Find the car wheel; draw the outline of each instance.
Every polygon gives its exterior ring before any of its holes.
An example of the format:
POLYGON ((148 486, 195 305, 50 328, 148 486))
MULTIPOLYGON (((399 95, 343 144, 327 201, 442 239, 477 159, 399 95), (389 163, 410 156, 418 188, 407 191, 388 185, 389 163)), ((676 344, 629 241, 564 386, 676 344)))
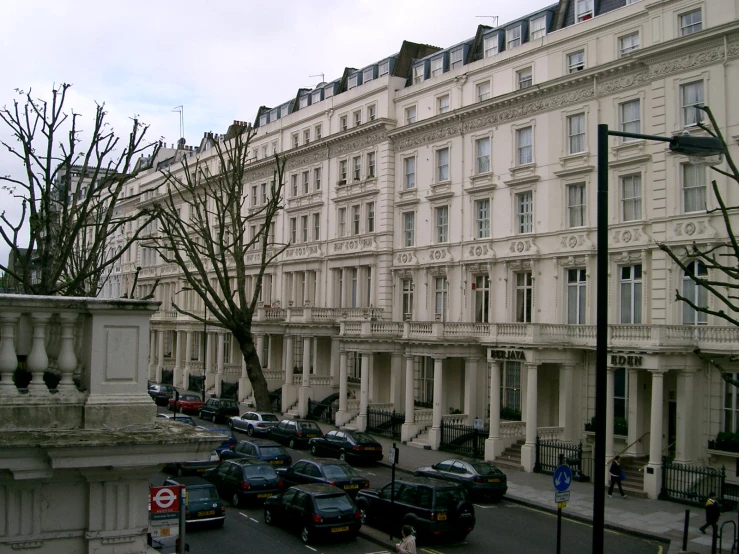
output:
POLYGON ((217 422, 217 415, 214 413, 212 416, 212 422, 215 423, 217 422))
POLYGON ((182 405, 180 405, 179 409, 179 413, 182 414, 184 414, 184 409, 182 405))
POLYGON ((254 432, 253 426, 249 426, 247 430, 247 435, 249 436, 253 436, 254 432))
POLYGON ((241 499, 240 495, 236 492, 234 492, 231 499, 231 503, 233 507, 238 508, 241 504, 241 499))
POLYGON ((273 517, 271 511, 271 510, 265 508, 264 513, 264 519, 265 523, 269 525, 273 525, 273 517))
POLYGON ((229 429, 234 430, 234 426, 233 422, 229 420, 228 425, 229 429))
POLYGON ((339 459, 342 461, 346 462, 346 454, 343 450, 340 454, 339 459))
POLYGON ((364 525, 368 522, 369 518, 367 512, 367 505, 366 501, 361 501, 357 502, 357 506, 360 512, 361 516, 360 520, 362 524, 363 525, 364 525))
POLYGON ((288 445, 290 448, 294 449, 296 448, 296 444, 295 439, 291 438, 290 439, 288 445))
POLYGON ((311 539, 311 535, 310 530, 307 525, 302 528, 301 535, 301 539, 305 545, 309 543, 311 539))
POLYGON ((317 445, 311 445, 311 454, 315 456, 319 455, 318 454, 318 450, 316 446, 317 445))

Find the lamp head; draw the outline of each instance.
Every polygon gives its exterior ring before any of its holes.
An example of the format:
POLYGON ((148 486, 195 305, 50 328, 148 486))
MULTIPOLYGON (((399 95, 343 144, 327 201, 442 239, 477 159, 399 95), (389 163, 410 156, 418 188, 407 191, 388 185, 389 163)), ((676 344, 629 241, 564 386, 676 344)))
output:
POLYGON ((700 157, 714 156, 724 153, 724 146, 721 140, 716 137, 708 136, 692 136, 689 134, 682 134, 672 138, 668 146, 672 152, 689 156, 700 157))

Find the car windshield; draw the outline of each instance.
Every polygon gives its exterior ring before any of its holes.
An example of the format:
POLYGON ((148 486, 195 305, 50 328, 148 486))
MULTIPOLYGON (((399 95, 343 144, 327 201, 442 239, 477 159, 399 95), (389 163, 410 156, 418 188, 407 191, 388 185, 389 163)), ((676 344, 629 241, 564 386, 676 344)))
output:
POLYGON ((351 502, 345 493, 340 495, 325 496, 315 497, 314 500, 316 510, 321 511, 327 511, 350 510, 354 509, 351 502))
POLYGON ((496 467, 490 464, 486 463, 474 463, 471 464, 473 468, 478 474, 483 475, 498 475, 502 472, 496 467))
POLYGON ((236 402, 231 400, 222 400, 220 405, 224 408, 236 408, 238 407, 236 402))
POLYGON ((301 422, 300 426, 302 431, 312 432, 316 432, 320 433, 320 429, 315 422, 301 422))
POLYGON ((269 422, 276 422, 279 420, 278 419, 275 415, 271 414, 261 414, 262 420, 262 421, 269 422))
POLYGON ((270 479, 277 479, 277 475, 271 465, 264 464, 260 464, 258 465, 244 465, 244 473, 247 478, 260 478, 269 480, 270 479))
POLYGON ((436 508, 451 508, 455 506, 460 502, 466 500, 466 496, 464 490, 460 488, 445 488, 445 489, 436 489, 436 508))
POLYGON ((374 444, 376 441, 369 435, 365 433, 356 433, 352 435, 357 444, 374 444))
POLYGON ((217 501, 219 497, 217 491, 215 487, 203 487, 201 488, 187 488, 187 498, 188 502, 209 501, 217 501))
POLYGON ((281 456, 285 454, 284 450, 280 447, 272 446, 267 447, 261 447, 259 450, 261 456, 269 457, 274 456, 281 456))
POLYGON ((324 466, 324 473, 327 478, 332 479, 351 478, 355 477, 359 477, 358 473, 354 469, 349 466, 345 465, 332 464, 324 466))

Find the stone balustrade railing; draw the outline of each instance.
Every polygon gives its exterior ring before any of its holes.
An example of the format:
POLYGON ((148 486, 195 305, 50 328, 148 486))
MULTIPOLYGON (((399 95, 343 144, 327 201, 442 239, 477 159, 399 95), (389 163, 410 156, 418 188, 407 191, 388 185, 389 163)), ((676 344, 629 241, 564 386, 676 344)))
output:
POLYGON ((347 411, 355 413, 359 413, 360 407, 360 401, 356 399, 351 399, 347 400, 347 411))
POLYGON ((433 419, 433 409, 420 409, 416 408, 414 415, 414 421, 417 423, 432 423, 433 419))
POLYGON ((312 375, 310 378, 310 385, 318 387, 327 387, 331 386, 331 376, 318 376, 312 375))
POLYGON ((302 374, 294 374, 293 377, 293 385, 301 385, 302 383, 302 374))
POLYGON ((442 420, 444 424, 453 425, 459 425, 457 426, 467 425, 469 416, 466 414, 447 414, 442 416, 442 420))
POLYGON ((500 436, 504 439, 520 439, 526 437, 526 423, 518 421, 500 421, 500 436))
POLYGON ((224 367, 224 372, 223 370, 224 375, 241 375, 242 369, 241 364, 226 364, 224 367))
POLYGON ((543 440, 559 440, 562 436, 564 429, 563 427, 537 427, 537 433, 538 437, 543 440))
POLYGON ((368 406, 374 409, 381 410, 391 411, 395 408, 393 403, 377 403, 373 402, 368 406))
POLYGON ((285 375, 285 371, 273 370, 262 371, 266 380, 271 381, 275 381, 284 382, 285 375))

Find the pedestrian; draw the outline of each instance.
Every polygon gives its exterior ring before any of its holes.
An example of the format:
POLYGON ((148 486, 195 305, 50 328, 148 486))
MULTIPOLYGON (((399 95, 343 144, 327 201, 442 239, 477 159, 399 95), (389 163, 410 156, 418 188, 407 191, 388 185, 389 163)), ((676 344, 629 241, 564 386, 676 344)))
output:
POLYGON ((401 532, 402 534, 402 539, 400 543, 395 545, 395 550, 400 554, 417 554, 416 546, 415 537, 413 533, 413 528, 409 525, 403 525, 401 532))
POLYGON ((716 498, 716 492, 711 491, 705 505, 705 511, 706 523, 700 527, 700 531, 704 534, 706 533, 705 529, 710 525, 713 529, 714 535, 717 531, 717 525, 720 515, 720 506, 716 498))
POLYGON ((611 464, 609 472, 611 481, 610 482, 610 486, 608 492, 608 497, 612 497, 614 485, 618 485, 619 492, 624 500, 626 496, 623 491, 622 486, 622 481, 623 477, 622 470, 620 463, 620 456, 617 455, 613 460, 611 464))

